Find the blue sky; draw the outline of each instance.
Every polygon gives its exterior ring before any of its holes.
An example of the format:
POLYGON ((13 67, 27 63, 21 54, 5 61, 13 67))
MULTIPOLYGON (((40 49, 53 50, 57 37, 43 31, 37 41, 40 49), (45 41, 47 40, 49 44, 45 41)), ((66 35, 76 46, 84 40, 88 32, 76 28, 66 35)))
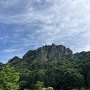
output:
POLYGON ((14 56, 17 56, 22 57, 27 51, 31 49, 35 49, 41 46, 45 45, 49 45, 53 43, 58 44, 62 44, 70 48, 75 52, 86 51, 90 51, 90 1, 88 0, 0 0, 0 62, 6 63, 6 62, 14 56))

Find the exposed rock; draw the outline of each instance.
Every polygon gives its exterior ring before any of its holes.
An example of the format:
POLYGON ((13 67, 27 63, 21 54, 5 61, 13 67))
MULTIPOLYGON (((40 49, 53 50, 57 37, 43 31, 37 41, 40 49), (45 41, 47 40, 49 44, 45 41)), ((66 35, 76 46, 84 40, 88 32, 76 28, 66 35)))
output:
POLYGON ((57 60, 62 58, 66 58, 66 56, 69 56, 73 54, 71 50, 70 49, 65 47, 66 46, 61 45, 57 45, 53 44, 51 45, 46 46, 48 45, 46 45, 37 49, 38 50, 31 50, 26 53, 23 57, 24 60, 31 60, 29 61, 35 60, 39 60, 40 59, 48 61, 49 60, 57 60))

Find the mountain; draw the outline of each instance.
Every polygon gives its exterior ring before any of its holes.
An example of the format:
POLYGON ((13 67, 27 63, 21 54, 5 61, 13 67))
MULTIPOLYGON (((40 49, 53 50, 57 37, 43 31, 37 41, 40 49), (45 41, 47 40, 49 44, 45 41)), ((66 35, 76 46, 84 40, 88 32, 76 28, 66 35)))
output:
POLYGON ((36 50, 31 50, 26 53, 23 57, 24 60, 30 60, 30 61, 34 60, 38 60, 42 59, 46 61, 53 60, 57 60, 63 58, 65 58, 67 56, 71 56, 73 54, 71 50, 70 49, 65 47, 66 46, 61 45, 57 45, 53 44, 52 45, 48 45, 47 47, 47 45, 39 48, 36 50))
POLYGON ((77 60, 83 62, 81 61, 90 60, 90 51, 87 52, 83 51, 79 53, 75 53, 73 58, 77 61, 77 60))
POLYGON ((73 54, 72 50, 68 48, 66 48, 66 47, 62 45, 57 45, 54 44, 50 45, 46 45, 35 50, 30 50, 22 57, 24 58, 20 58, 17 56, 15 56, 6 63, 8 64, 15 67, 16 69, 17 70, 18 70, 22 73, 31 72, 29 71, 40 69, 44 68, 42 69, 47 69, 53 66, 55 66, 53 65, 60 63, 58 64, 63 65, 63 63, 64 63, 68 64, 67 63, 72 65, 73 62, 78 63, 84 63, 82 62, 89 60, 90 62, 90 51, 88 52, 84 52, 84 51, 82 52, 73 54))
POLYGON ((8 65, 9 63, 12 67, 14 64, 14 66, 19 64, 20 65, 24 63, 25 64, 32 63, 34 61, 41 61, 39 60, 48 61, 56 61, 65 60, 73 62, 72 61, 78 62, 77 61, 81 62, 85 60, 90 60, 90 51, 87 52, 83 51, 82 52, 73 54, 73 51, 71 49, 67 48, 66 47, 62 45, 57 45, 53 44, 51 45, 46 45, 35 50, 30 50, 22 57, 24 58, 19 58, 18 56, 14 56, 13 58, 8 61, 8 65))
POLYGON ((12 65, 12 66, 19 63, 19 61, 20 63, 22 59, 17 56, 14 56, 13 58, 8 61, 8 63, 12 65))
POLYGON ((57 45, 54 44, 50 45, 46 45, 37 49, 38 50, 30 50, 24 55, 22 59, 16 56, 9 61, 8 63, 16 64, 20 62, 31 62, 35 60, 41 60, 50 61, 64 59, 70 58, 73 54, 72 50, 69 50, 71 49, 64 47, 66 46, 61 45, 57 45))
MULTIPOLYGON (((35 90, 34 86, 37 81, 45 82, 44 83, 46 88, 47 87, 52 86, 56 90, 72 90, 77 88, 77 90, 81 90, 81 87, 88 88, 90 88, 90 51, 86 52, 83 51, 83 52, 73 54, 72 50, 62 45, 57 45, 53 44, 51 45, 46 45, 35 50, 30 50, 22 57, 24 58, 20 58, 17 56, 15 56, 6 63, 6 65, 9 64, 10 66, 14 66, 16 71, 18 71, 20 74, 20 90, 28 89, 35 90)), ((2 63, 0 64, 1 68, 3 66, 2 63)))

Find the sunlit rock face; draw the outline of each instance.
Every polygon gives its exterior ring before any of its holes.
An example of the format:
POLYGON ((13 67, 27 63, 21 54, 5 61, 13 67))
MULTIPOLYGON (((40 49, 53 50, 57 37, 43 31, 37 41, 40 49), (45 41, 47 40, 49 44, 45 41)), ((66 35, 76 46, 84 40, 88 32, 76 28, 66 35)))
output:
POLYGON ((40 59, 48 61, 49 60, 58 60, 64 58, 64 59, 68 56, 72 56, 73 53, 72 52, 69 48, 66 48, 66 47, 62 45, 57 45, 54 44, 50 45, 46 45, 37 49, 38 50, 31 50, 26 53, 23 58, 25 60, 40 60, 40 59))

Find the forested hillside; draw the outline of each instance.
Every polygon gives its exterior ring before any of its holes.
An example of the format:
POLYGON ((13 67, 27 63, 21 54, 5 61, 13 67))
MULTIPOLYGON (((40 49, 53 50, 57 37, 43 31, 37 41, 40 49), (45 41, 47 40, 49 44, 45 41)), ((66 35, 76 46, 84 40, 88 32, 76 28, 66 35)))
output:
MULTIPOLYGON (((69 49, 62 45, 57 45, 54 44, 50 45, 41 47, 36 50, 30 50, 22 57, 24 58, 18 58, 20 57, 16 56, 10 60, 8 62, 6 65, 9 64, 10 66, 14 66, 16 71, 20 73, 20 81, 19 79, 20 86, 20 90, 28 89, 35 90, 35 86, 37 82, 38 81, 42 83, 43 83, 44 86, 42 87, 53 87, 54 89, 55 90, 67 90, 76 89, 81 90, 81 88, 86 88, 86 89, 90 88, 90 52, 85 52, 77 53, 73 54, 72 50, 69 49)), ((1 68, 2 66, 2 64, 0 64, 1 68)))

